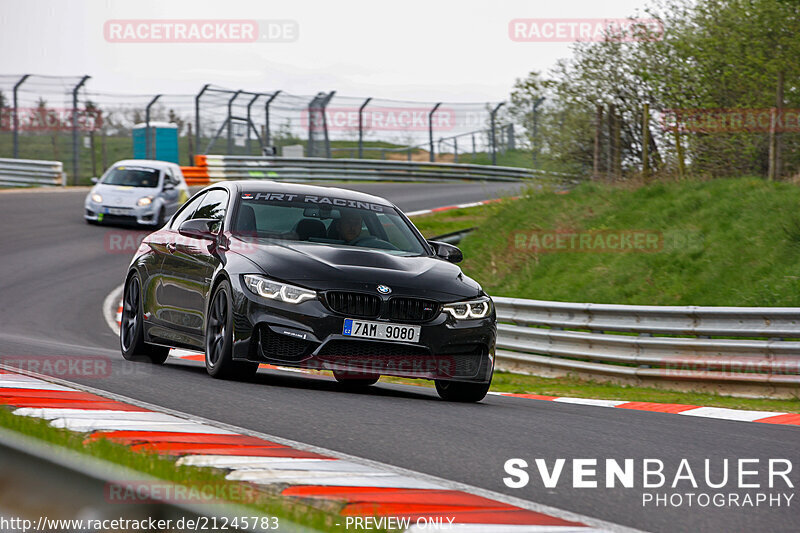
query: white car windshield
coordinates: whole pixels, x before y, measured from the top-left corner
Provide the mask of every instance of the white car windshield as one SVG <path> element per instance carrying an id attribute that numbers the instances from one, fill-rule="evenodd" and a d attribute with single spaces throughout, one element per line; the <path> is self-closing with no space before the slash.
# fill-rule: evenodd
<path id="1" fill-rule="evenodd" d="M 149 187 L 147 188 L 158 187 L 160 170 L 146 167 L 130 166 L 119 166 L 111 169 L 102 180 L 101 183 L 109 185 L 113 185 L 135 187 Z"/>

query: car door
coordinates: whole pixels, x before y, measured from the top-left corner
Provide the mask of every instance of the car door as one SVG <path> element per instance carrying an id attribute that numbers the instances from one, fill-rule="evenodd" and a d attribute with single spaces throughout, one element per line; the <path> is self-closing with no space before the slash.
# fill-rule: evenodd
<path id="1" fill-rule="evenodd" d="M 157 267 L 155 262 L 149 277 L 152 290 L 148 292 L 144 300 L 145 305 L 144 311 L 150 318 L 147 322 L 154 328 L 147 327 L 153 335 L 165 336 L 164 327 L 170 329 L 181 321 L 175 316 L 176 303 L 181 299 L 177 293 L 180 289 L 177 283 L 178 278 L 170 271 L 164 270 L 174 268 L 173 262 L 168 260 L 165 266 L 165 259 L 170 258 L 176 250 L 180 236 L 177 231 L 180 224 L 191 217 L 205 198 L 205 194 L 201 194 L 183 206 L 180 210 L 165 227 L 150 235 L 147 238 L 157 255 Z"/>
<path id="2" fill-rule="evenodd" d="M 228 207 L 228 192 L 223 189 L 212 189 L 205 193 L 196 210 L 188 217 L 170 226 L 170 232 L 175 244 L 171 248 L 171 253 L 166 254 L 162 267 L 165 288 L 164 295 L 169 311 L 165 316 L 169 318 L 171 327 L 177 332 L 185 335 L 189 343 L 202 345 L 205 305 L 213 274 L 220 261 L 215 245 L 212 241 L 205 239 L 198 239 L 181 235 L 178 230 L 181 223 L 185 220 L 201 218 L 209 218 L 219 221 L 217 232 L 221 229 L 223 220 Z"/>

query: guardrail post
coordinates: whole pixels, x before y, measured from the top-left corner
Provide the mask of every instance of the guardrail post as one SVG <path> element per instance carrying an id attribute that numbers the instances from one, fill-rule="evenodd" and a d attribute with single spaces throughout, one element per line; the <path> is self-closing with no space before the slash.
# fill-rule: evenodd
<path id="1" fill-rule="evenodd" d="M 13 92 L 13 105 L 14 109 L 13 128 L 13 158 L 19 158 L 19 134 L 18 101 L 18 88 L 32 75 L 26 74 L 14 85 Z"/>
<path id="2" fill-rule="evenodd" d="M 145 155 L 147 159 L 155 159 L 155 149 L 155 140 L 153 135 L 153 141 L 151 144 L 151 133 L 150 122 L 151 108 L 162 95 L 158 94 L 150 101 L 146 107 L 146 112 L 145 146 Z"/>
<path id="3" fill-rule="evenodd" d="M 433 115 L 440 106 L 442 102 L 438 102 L 429 113 L 428 117 L 429 121 L 429 147 L 430 151 L 429 158 L 430 162 L 435 162 L 435 156 L 433 136 L 433 123 L 432 121 Z"/>
<path id="4" fill-rule="evenodd" d="M 200 100 L 202 96 L 210 86 L 210 84 L 205 84 L 199 93 L 195 97 L 195 145 L 199 151 L 201 144 L 201 129 L 200 106 Z M 190 164 L 194 164 L 193 162 Z"/>
<path id="5" fill-rule="evenodd" d="M 271 145 L 270 120 L 270 116 L 269 112 L 270 106 L 273 101 L 281 92 L 281 90 L 277 90 L 270 97 L 265 104 L 265 146 L 270 147 Z M 278 155 L 276 153 L 272 155 Z"/>
<path id="6" fill-rule="evenodd" d="M 358 141 L 358 158 L 361 159 L 363 158 L 363 110 L 369 103 L 372 99 L 372 97 L 368 97 L 359 108 L 358 117 L 359 138 Z"/>
<path id="7" fill-rule="evenodd" d="M 79 152 L 78 129 L 78 114 L 77 110 L 78 106 L 78 91 L 86 82 L 91 77 L 86 74 L 74 88 L 72 92 L 72 114 L 73 168 L 73 176 L 72 180 L 73 184 L 77 185 L 79 172 Z"/>
<path id="8" fill-rule="evenodd" d="M 504 105 L 504 102 L 500 102 L 490 113 L 491 127 L 491 139 L 492 161 L 492 165 L 496 165 L 496 114 L 499 109 Z"/>

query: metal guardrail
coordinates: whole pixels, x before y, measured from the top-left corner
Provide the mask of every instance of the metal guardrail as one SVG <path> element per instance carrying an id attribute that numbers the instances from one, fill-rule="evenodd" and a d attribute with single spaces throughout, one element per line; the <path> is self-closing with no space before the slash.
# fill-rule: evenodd
<path id="1" fill-rule="evenodd" d="M 515 182 L 528 180 L 579 181 L 580 177 L 576 175 L 515 167 L 445 163 L 373 160 L 368 159 L 320 158 L 296 158 L 241 156 L 203 155 L 208 179 L 251 179 L 255 178 L 296 180 L 300 179 L 365 180 L 420 181 L 458 180 L 503 181 Z"/>
<path id="2" fill-rule="evenodd" d="M 553 368 L 610 375 L 654 378 L 770 384 L 800 385 L 800 342 L 786 339 L 800 339 L 800 308 L 764 308 L 641 306 L 556 302 L 495 297 L 498 320 L 497 358 L 499 362 L 507 361 L 518 365 L 547 366 Z"/>
<path id="3" fill-rule="evenodd" d="M 63 163 L 58 161 L 48 161 L 17 159 L 0 159 L 0 186 L 15 187 L 44 186 L 61 186 L 65 184 L 66 176 L 63 170 Z"/>

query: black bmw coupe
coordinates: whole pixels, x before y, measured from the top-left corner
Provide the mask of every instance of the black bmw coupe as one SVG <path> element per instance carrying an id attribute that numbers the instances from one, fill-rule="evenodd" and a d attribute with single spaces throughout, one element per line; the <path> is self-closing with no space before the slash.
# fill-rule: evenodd
<path id="1" fill-rule="evenodd" d="M 204 351 L 207 372 L 214 377 L 243 378 L 255 373 L 260 363 L 332 371 L 335 379 L 351 387 L 371 386 L 382 375 L 432 379 L 441 398 L 454 401 L 480 401 L 487 393 L 493 373 L 497 321 L 492 301 L 476 282 L 463 274 L 457 264 L 462 258 L 461 250 L 449 244 L 426 240 L 397 206 L 382 198 L 344 189 L 263 181 L 230 181 L 209 186 L 192 197 L 163 228 L 145 237 L 132 261 L 125 280 L 120 337 L 122 355 L 127 359 L 164 363 L 172 346 Z"/>

